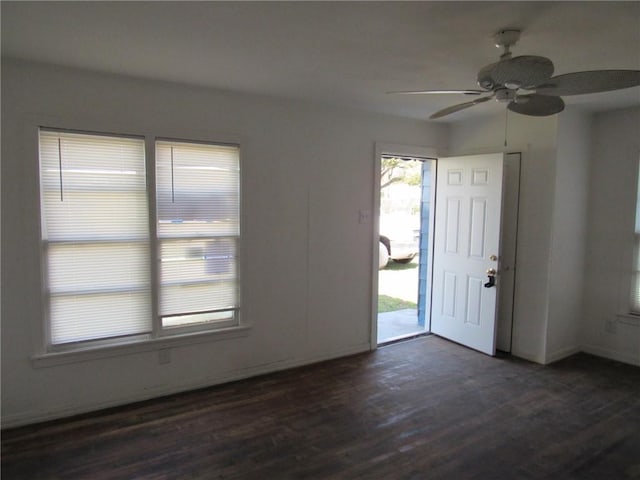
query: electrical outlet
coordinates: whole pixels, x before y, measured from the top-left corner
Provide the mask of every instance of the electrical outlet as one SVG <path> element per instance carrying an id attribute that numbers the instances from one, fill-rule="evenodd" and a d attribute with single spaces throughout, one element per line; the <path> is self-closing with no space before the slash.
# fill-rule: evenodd
<path id="1" fill-rule="evenodd" d="M 615 334 L 617 329 L 616 320 L 606 320 L 605 323 L 605 332 L 609 333 L 610 334 Z"/>
<path id="2" fill-rule="evenodd" d="M 169 349 L 163 349 L 158 351 L 158 360 L 159 364 L 167 364 L 171 363 L 171 350 Z"/>

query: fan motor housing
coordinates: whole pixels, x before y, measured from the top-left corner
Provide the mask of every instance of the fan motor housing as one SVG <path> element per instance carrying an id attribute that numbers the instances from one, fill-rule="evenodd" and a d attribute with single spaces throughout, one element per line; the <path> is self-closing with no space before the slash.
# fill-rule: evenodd
<path id="1" fill-rule="evenodd" d="M 506 88 L 501 88 L 496 91 L 496 95 L 495 97 L 497 101 L 502 102 L 509 102 L 515 99 L 517 95 L 515 90 L 511 90 Z"/>

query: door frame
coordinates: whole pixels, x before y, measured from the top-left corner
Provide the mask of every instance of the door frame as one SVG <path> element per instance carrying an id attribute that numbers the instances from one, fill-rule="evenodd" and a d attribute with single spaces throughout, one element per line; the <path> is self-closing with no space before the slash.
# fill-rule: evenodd
<path id="1" fill-rule="evenodd" d="M 371 285 L 370 350 L 377 350 L 377 339 L 378 271 L 379 259 L 378 254 L 379 234 L 380 192 L 381 159 L 382 155 L 396 155 L 400 156 L 436 159 L 436 175 L 437 173 L 437 158 L 446 154 L 438 154 L 438 150 L 434 147 L 418 146 L 392 143 L 376 142 L 375 146 L 374 169 L 374 175 L 372 228 Z M 489 153 L 520 154 L 520 166 L 518 178 L 518 205 L 522 203 L 522 179 L 527 159 L 529 155 L 530 145 L 522 145 L 517 143 L 512 145 L 496 147 L 491 147 L 455 152 L 455 156 L 471 155 Z M 513 335 L 517 328 L 517 300 L 519 284 L 517 270 L 514 276 L 512 293 L 513 297 L 511 307 L 511 322 L 509 334 L 509 343 L 511 348 L 513 343 Z M 519 234 L 520 218 L 517 218 L 515 225 L 515 247 L 516 251 L 515 258 L 516 267 L 519 263 L 518 259 L 519 253 Z"/>
<path id="2" fill-rule="evenodd" d="M 501 228 L 501 248 L 499 269 L 501 277 L 501 287 L 498 299 L 496 349 L 505 352 L 510 353 L 512 349 L 517 277 L 518 233 L 523 155 L 523 151 L 510 151 L 505 153 L 503 185 L 503 202 Z"/>
<path id="3" fill-rule="evenodd" d="M 438 156 L 438 152 L 436 148 L 432 147 L 387 143 L 380 143 L 376 142 L 375 146 L 373 194 L 372 236 L 371 275 L 371 292 L 370 339 L 370 350 L 377 350 L 378 277 L 379 253 L 379 226 L 380 202 L 381 159 L 383 155 L 424 158 L 437 160 Z"/>

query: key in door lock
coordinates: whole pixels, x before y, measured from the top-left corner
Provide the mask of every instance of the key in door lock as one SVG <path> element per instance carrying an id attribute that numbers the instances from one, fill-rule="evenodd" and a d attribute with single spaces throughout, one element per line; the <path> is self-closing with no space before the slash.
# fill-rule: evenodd
<path id="1" fill-rule="evenodd" d="M 490 288 L 495 286 L 495 277 L 497 273 L 497 271 L 493 268 L 488 268 L 486 272 L 488 276 L 488 282 L 484 284 L 485 289 L 486 288 Z"/>

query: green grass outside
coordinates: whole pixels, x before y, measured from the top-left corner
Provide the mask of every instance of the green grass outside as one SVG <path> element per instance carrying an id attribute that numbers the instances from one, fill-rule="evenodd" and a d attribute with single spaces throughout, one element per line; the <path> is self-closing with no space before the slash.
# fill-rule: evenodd
<path id="1" fill-rule="evenodd" d="M 397 271 L 417 269 L 419 265 L 417 259 L 415 259 L 408 263 L 400 263 L 390 260 L 384 268 L 384 270 Z"/>
<path id="2" fill-rule="evenodd" d="M 381 313 L 395 311 L 412 308 L 417 308 L 417 304 L 415 303 L 392 297 L 384 295 L 378 295 L 378 313 Z"/>

